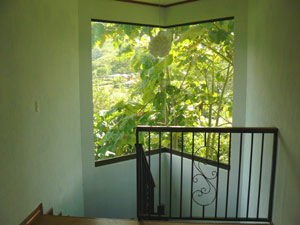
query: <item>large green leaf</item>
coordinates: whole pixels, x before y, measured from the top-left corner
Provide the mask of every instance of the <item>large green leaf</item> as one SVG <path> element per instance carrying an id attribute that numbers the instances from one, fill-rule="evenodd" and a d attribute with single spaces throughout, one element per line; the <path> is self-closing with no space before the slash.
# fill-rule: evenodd
<path id="1" fill-rule="evenodd" d="M 92 23 L 92 46 L 93 46 L 98 42 L 96 41 L 104 42 L 105 40 L 105 36 L 104 38 L 105 33 L 105 29 L 103 24 L 101 23 Z"/>

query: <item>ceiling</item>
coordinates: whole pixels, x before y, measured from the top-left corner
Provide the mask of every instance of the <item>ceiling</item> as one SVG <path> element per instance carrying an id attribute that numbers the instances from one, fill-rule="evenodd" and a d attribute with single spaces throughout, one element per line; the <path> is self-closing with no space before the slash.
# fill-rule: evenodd
<path id="1" fill-rule="evenodd" d="M 166 5 L 175 3 L 182 2 L 182 0 L 139 0 L 137 1 L 144 2 L 153 3 L 157 4 Z"/>
<path id="2" fill-rule="evenodd" d="M 196 0 L 116 0 L 119 1 L 130 2 L 136 4 L 144 4 L 156 6 L 160 6 L 167 7 L 179 4 L 190 3 L 188 2 L 198 1 Z"/>

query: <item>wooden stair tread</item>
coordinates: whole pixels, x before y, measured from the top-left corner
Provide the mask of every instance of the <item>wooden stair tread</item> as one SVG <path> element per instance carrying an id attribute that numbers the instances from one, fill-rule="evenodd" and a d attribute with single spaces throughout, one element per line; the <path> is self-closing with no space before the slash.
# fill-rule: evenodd
<path id="1" fill-rule="evenodd" d="M 195 225 L 199 224 L 206 225 L 235 225 L 237 224 L 223 223 L 188 223 L 184 222 L 154 221 L 139 221 L 135 220 L 117 219 L 95 219 L 89 218 L 67 217 L 63 216 L 59 217 L 46 215 L 43 215 L 38 218 L 33 224 L 34 225 L 177 225 L 181 224 L 188 225 Z M 249 223 L 245 223 L 243 224 L 256 225 L 262 225 L 261 223 L 259 224 Z"/>

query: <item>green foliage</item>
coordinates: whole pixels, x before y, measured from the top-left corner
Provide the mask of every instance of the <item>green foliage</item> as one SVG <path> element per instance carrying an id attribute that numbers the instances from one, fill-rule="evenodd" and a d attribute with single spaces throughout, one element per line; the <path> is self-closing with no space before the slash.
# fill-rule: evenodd
<path id="1" fill-rule="evenodd" d="M 172 28 L 167 30 L 163 29 L 120 24 L 102 23 L 92 23 L 93 67 L 94 124 L 95 158 L 102 159 L 134 152 L 135 136 L 135 126 L 141 125 L 188 126 L 231 126 L 232 121 L 233 77 L 233 45 L 234 41 L 233 26 L 233 20 Z M 155 39 L 156 35 L 161 35 L 160 40 L 171 40 L 171 49 L 165 57 L 153 57 L 148 49 L 151 42 L 151 49 L 159 48 L 159 39 Z M 216 153 L 212 148 L 216 148 L 218 134 L 207 134 L 207 145 L 212 147 L 196 154 L 213 159 L 217 158 Z M 228 143 L 228 137 L 220 137 L 222 144 L 222 159 L 226 163 L 227 157 L 226 143 Z M 176 133 L 173 137 L 173 149 L 179 148 L 181 139 Z M 191 152 L 191 135 L 186 135 L 186 145 L 185 151 Z M 158 134 L 152 134 L 151 139 L 153 149 L 158 142 Z M 164 134 L 162 145 L 168 146 L 170 138 L 168 134 Z M 200 146 L 204 144 L 203 136 L 197 142 Z M 141 141 L 145 141 L 146 135 L 141 135 Z M 118 76 L 111 76 L 118 73 Z M 162 35 L 167 35 L 165 39 Z"/>

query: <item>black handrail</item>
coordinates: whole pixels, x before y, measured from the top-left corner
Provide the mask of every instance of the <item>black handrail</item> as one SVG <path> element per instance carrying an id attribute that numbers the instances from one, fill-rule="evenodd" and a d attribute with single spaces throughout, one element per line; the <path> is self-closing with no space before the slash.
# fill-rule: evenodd
<path id="1" fill-rule="evenodd" d="M 200 127 L 191 127 L 137 126 L 136 131 L 137 167 L 137 215 L 139 219 L 164 219 L 197 220 L 234 221 L 250 221 L 271 222 L 272 218 L 278 142 L 278 129 L 273 127 L 234 127 L 222 128 Z M 205 159 L 196 154 L 195 139 L 198 139 L 197 149 L 217 147 L 215 159 Z M 154 197 L 154 180 L 148 162 L 155 162 L 150 151 L 158 151 L 159 156 L 156 160 L 158 171 L 157 178 L 159 182 Z M 139 132 L 146 132 L 148 136 L 148 161 L 142 146 L 139 139 Z M 158 133 L 159 141 L 159 150 L 151 150 L 151 133 Z M 181 134 L 180 151 L 173 150 L 173 136 L 177 133 Z M 169 170 L 162 172 L 162 156 L 160 155 L 170 153 L 164 158 L 169 160 Z M 191 154 L 185 151 L 185 137 L 188 133 L 192 133 L 192 143 L 188 144 Z M 201 197 L 209 193 L 214 195 L 213 199 L 206 204 L 195 198 Z M 221 151 L 226 148 L 228 152 L 228 162 L 221 161 Z M 166 133 L 165 137 L 170 137 L 170 146 L 162 146 L 162 135 Z M 214 146 L 209 146 L 207 137 L 215 134 L 216 142 Z M 273 145 L 269 151 L 270 143 L 264 144 L 267 136 L 273 138 Z M 261 193 L 267 185 L 271 188 L 268 193 Z M 271 158 L 271 167 L 263 165 Z M 196 184 L 201 179 L 200 187 L 205 183 L 206 187 L 199 188 Z M 168 179 L 161 178 L 163 173 L 165 177 L 166 172 L 170 174 Z M 157 202 L 158 210 L 154 211 L 154 202 Z M 269 200 L 267 208 L 261 203 Z M 168 212 L 164 212 L 164 205 L 168 205 Z M 169 183 L 161 181 L 169 179 Z M 199 148 L 199 143 L 205 145 Z M 189 175 L 191 180 L 186 182 Z M 267 175 L 272 177 L 269 181 Z M 178 173 L 175 178 L 173 173 Z M 175 165 L 179 166 L 175 171 Z M 162 190 L 164 190 L 163 197 L 162 199 Z M 224 147 L 225 143 L 229 146 Z M 186 187 L 187 183 L 191 185 Z"/>
<path id="2" fill-rule="evenodd" d="M 208 133 L 272 133 L 272 134 L 278 132 L 278 128 L 272 127 L 195 127 L 175 126 L 137 126 L 136 129 L 137 132 L 147 131 L 154 132 L 183 132 Z"/>

